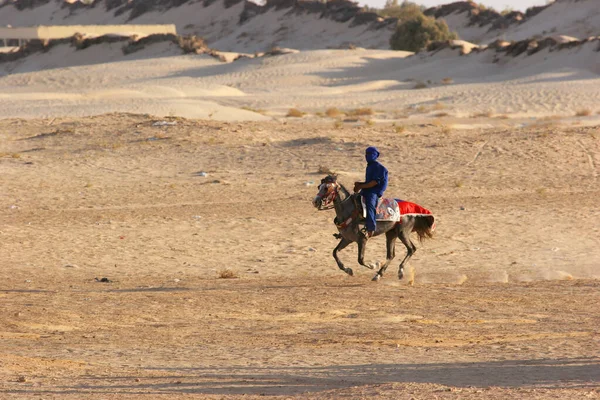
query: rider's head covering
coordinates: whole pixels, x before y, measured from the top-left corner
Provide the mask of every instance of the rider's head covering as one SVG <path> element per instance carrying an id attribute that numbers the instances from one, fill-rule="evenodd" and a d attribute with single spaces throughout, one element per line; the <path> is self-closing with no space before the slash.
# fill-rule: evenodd
<path id="1" fill-rule="evenodd" d="M 365 151 L 365 157 L 367 162 L 372 162 L 376 160 L 379 156 L 380 154 L 376 147 L 370 146 Z"/>

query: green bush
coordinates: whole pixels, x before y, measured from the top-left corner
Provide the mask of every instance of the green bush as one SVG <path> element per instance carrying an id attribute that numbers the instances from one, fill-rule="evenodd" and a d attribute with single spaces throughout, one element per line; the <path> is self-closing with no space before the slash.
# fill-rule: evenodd
<path id="1" fill-rule="evenodd" d="M 456 33 L 450 31 L 445 21 L 432 18 L 421 14 L 407 20 L 400 21 L 394 33 L 390 39 L 390 45 L 393 50 L 399 50 L 416 52 L 425 48 L 431 43 L 437 41 L 453 40 L 458 38 Z"/>

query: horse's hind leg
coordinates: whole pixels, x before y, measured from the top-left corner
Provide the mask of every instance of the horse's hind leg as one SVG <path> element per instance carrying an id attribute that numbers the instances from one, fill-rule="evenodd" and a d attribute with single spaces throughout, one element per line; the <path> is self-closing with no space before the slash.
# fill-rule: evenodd
<path id="1" fill-rule="evenodd" d="M 398 275 L 398 279 L 402 279 L 404 275 L 404 266 L 416 251 L 416 247 L 411 241 L 409 236 L 411 232 L 399 227 L 398 233 L 398 237 L 405 246 L 407 250 L 406 254 L 399 266 Z"/>
<path id="2" fill-rule="evenodd" d="M 333 251 L 333 256 L 339 268 L 346 273 L 351 276 L 353 275 L 353 272 L 351 268 L 347 267 L 345 267 L 339 258 L 337 252 L 343 249 L 348 246 L 352 242 L 344 238 L 341 239 L 341 240 Z"/>
<path id="3" fill-rule="evenodd" d="M 389 265 L 395 256 L 395 244 L 397 236 L 397 232 L 395 230 L 391 230 L 386 233 L 386 260 L 384 264 L 378 271 L 372 279 L 372 281 L 378 281 L 383 275 Z"/>

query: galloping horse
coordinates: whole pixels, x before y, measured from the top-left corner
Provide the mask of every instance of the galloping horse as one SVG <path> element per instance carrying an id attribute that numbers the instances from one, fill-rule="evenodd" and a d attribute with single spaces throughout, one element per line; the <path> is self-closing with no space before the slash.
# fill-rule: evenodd
<path id="1" fill-rule="evenodd" d="M 375 265 L 365 264 L 364 259 L 367 238 L 359 230 L 358 225 L 362 211 L 359 194 L 350 194 L 344 186 L 338 182 L 336 175 L 329 175 L 322 179 L 318 188 L 319 192 L 313 200 L 313 205 L 320 210 L 335 209 L 336 213 L 335 223 L 339 231 L 335 236 L 341 239 L 337 246 L 333 251 L 333 256 L 339 268 L 343 271 L 352 276 L 353 272 L 351 268 L 345 267 L 339 258 L 337 253 L 353 242 L 357 242 L 358 248 L 358 264 L 373 270 Z M 398 278 L 402 279 L 404 275 L 404 266 L 415 252 L 416 248 L 410 238 L 411 232 L 416 232 L 421 242 L 425 238 L 431 238 L 435 227 L 434 216 L 424 209 L 412 203 L 405 203 L 414 206 L 423 213 L 404 213 L 399 216 L 399 220 L 393 221 L 378 221 L 374 237 L 385 233 L 387 254 L 385 263 L 379 269 L 372 280 L 377 281 L 382 277 L 386 269 L 395 256 L 395 244 L 398 237 L 407 249 L 407 254 L 399 265 Z M 399 204 L 404 202 L 394 200 Z"/>

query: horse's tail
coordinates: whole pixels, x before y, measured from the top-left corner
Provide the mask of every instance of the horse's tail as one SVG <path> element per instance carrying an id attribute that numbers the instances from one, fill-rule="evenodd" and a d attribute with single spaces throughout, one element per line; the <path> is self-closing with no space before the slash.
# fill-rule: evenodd
<path id="1" fill-rule="evenodd" d="M 435 227 L 435 219 L 433 215 L 429 214 L 414 215 L 414 225 L 413 230 L 418 236 L 420 243 L 426 238 L 432 238 Z"/>

